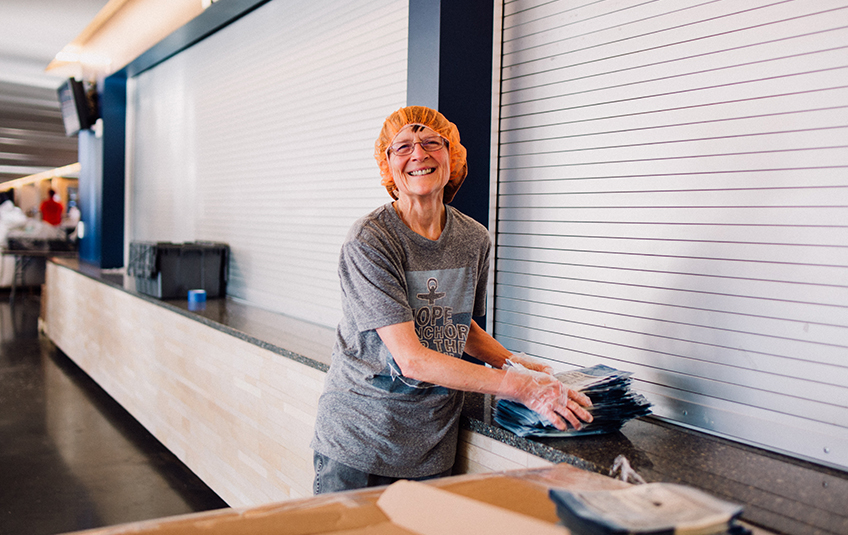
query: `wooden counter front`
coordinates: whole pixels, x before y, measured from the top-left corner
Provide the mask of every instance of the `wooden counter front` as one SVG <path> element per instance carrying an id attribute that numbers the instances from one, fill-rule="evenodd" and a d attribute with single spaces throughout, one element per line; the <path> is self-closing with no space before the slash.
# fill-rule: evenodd
<path id="1" fill-rule="evenodd" d="M 320 327 L 235 304 L 211 301 L 203 315 L 188 311 L 184 302 L 161 301 L 132 291 L 94 270 L 87 274 L 85 266 L 59 261 L 48 262 L 42 315 L 44 332 L 67 355 L 227 503 L 235 508 L 312 495 L 312 451 L 309 447 L 332 344 L 332 329 L 319 333 Z M 552 466 L 551 462 L 483 435 L 463 429 L 457 469 L 463 474 Z"/>

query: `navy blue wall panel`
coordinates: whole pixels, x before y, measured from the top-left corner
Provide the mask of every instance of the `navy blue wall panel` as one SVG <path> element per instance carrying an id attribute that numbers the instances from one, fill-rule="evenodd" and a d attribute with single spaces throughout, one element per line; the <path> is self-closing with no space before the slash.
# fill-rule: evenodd
<path id="1" fill-rule="evenodd" d="M 468 152 L 468 176 L 451 204 L 464 213 L 487 226 L 489 222 L 489 184 L 490 170 L 493 32 L 494 5 L 490 0 L 410 0 L 407 104 L 429 106 L 437 109 L 458 127 L 462 142 Z"/>

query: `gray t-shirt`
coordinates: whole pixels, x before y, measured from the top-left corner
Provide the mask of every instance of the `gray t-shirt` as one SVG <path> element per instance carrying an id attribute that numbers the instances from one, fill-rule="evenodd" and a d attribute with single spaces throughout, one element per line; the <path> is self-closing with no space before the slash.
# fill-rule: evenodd
<path id="1" fill-rule="evenodd" d="M 321 454 L 361 471 L 389 477 L 417 478 L 442 473 L 454 464 L 463 392 L 405 378 L 375 329 L 413 320 L 419 338 L 425 346 L 458 358 L 462 355 L 472 316 L 485 314 L 485 297 L 491 246 L 488 231 L 476 221 L 447 205 L 447 224 L 436 242 L 420 236 L 405 226 L 389 203 L 359 220 L 351 229 L 341 251 L 338 271 L 341 283 L 343 316 L 338 326 L 331 366 L 319 402 L 315 433 L 311 446 Z"/>

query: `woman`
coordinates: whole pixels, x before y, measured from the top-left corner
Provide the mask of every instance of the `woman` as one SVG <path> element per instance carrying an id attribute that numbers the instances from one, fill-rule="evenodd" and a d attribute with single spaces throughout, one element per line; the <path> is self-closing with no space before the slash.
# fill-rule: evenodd
<path id="1" fill-rule="evenodd" d="M 580 427 L 580 420 L 591 421 L 588 397 L 566 389 L 550 374 L 551 368 L 510 353 L 471 318 L 485 314 L 485 295 L 491 246 L 486 228 L 448 205 L 466 176 L 466 153 L 455 126 L 436 110 L 412 105 L 389 115 L 374 146 L 384 185 L 394 200 L 355 222 L 342 247 L 339 266 L 343 317 L 338 327 L 332 362 L 320 400 L 313 442 L 315 471 L 314 492 L 320 493 L 387 484 L 399 479 L 425 479 L 449 474 L 455 458 L 459 420 L 464 391 L 491 394 L 518 401 L 544 415 L 559 428 Z M 489 364 L 492 368 L 460 360 L 463 352 Z M 519 372 L 513 367 L 503 369 L 508 359 L 534 371 Z"/>

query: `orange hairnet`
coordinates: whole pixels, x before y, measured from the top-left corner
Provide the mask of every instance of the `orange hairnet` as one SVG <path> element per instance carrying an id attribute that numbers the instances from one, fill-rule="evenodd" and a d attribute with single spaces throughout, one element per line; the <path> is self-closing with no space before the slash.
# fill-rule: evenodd
<path id="1" fill-rule="evenodd" d="M 448 141 L 450 156 L 450 178 L 444 189 L 444 203 L 451 201 L 467 175 L 466 149 L 461 145 L 458 129 L 438 111 L 422 106 L 409 106 L 398 110 L 386 118 L 379 136 L 375 143 L 375 158 L 378 164 L 382 178 L 382 184 L 393 198 L 397 199 L 396 188 L 388 162 L 387 149 L 401 129 L 410 124 L 420 124 L 433 130 Z"/>

